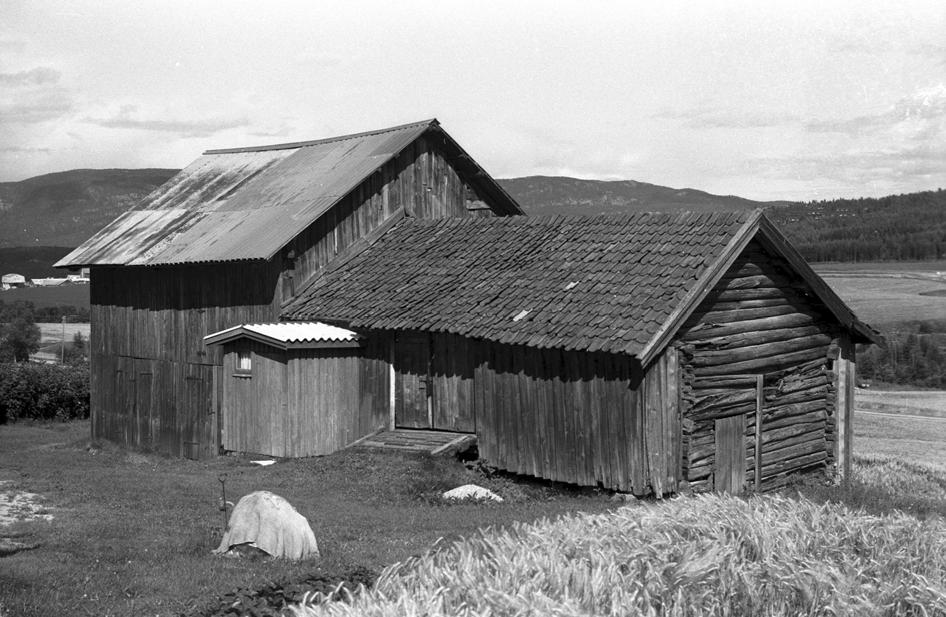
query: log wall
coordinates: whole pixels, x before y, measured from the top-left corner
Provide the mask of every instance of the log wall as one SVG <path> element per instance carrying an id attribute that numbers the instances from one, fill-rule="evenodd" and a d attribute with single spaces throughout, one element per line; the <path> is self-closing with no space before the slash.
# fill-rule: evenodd
<path id="1" fill-rule="evenodd" d="M 684 473 L 693 490 L 713 490 L 717 462 L 717 420 L 745 414 L 745 486 L 755 487 L 755 472 L 757 375 L 763 375 L 761 446 L 761 489 L 783 485 L 789 474 L 807 470 L 824 470 L 833 463 L 835 414 L 831 351 L 840 335 L 837 325 L 800 279 L 790 276 L 787 264 L 768 253 L 758 241 L 752 241 L 690 318 L 680 333 L 684 407 L 682 440 Z"/>
<path id="2" fill-rule="evenodd" d="M 221 348 L 204 346 L 202 337 L 240 323 L 277 321 L 282 304 L 333 259 L 343 257 L 352 246 L 400 212 L 416 217 L 485 216 L 495 213 L 463 179 L 442 151 L 422 137 L 374 174 L 269 261 L 142 267 L 92 266 L 91 317 L 92 422 L 93 436 L 174 456 L 205 457 L 217 454 L 223 361 Z"/>

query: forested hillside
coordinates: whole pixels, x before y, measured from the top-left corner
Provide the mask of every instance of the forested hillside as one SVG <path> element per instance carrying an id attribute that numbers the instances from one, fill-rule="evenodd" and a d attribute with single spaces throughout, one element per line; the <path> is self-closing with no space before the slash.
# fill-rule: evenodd
<path id="1" fill-rule="evenodd" d="M 875 261 L 914 261 L 946 258 L 946 190 L 938 190 L 877 198 L 843 199 L 786 205 L 770 209 L 768 213 L 808 260 L 852 262 Z"/>

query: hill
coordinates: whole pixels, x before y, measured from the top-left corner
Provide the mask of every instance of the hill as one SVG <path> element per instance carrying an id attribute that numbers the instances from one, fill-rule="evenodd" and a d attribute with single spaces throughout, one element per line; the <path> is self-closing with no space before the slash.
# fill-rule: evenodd
<path id="1" fill-rule="evenodd" d="M 528 215 L 583 215 L 616 214 L 647 211 L 675 212 L 680 211 L 703 212 L 717 210 L 742 210 L 788 204 L 790 202 L 759 202 L 735 196 L 721 196 L 689 188 L 677 189 L 630 180 L 610 181 L 589 180 L 564 177 L 531 176 L 498 180 L 505 190 L 518 201 Z"/>
<path id="2" fill-rule="evenodd" d="M 581 215 L 614 214 L 644 211 L 691 211 L 768 209 L 772 218 L 810 261 L 925 260 L 946 258 L 946 191 L 942 190 L 875 198 L 810 202 L 755 201 L 736 196 L 721 196 L 690 188 L 678 189 L 630 180 L 604 181 L 563 177 L 531 176 L 498 180 L 530 215 Z M 42 267 L 54 250 L 45 247 L 75 247 L 176 173 L 172 169 L 104 170 L 75 170 L 45 175 L 18 182 L 0 183 L 0 247 L 44 247 L 37 253 L 0 253 L 0 271 L 16 271 Z"/>
<path id="3" fill-rule="evenodd" d="M 120 214 L 130 208 L 173 175 L 177 170 L 161 169 L 139 169 L 133 170 L 113 169 L 99 170 L 80 169 L 48 174 L 17 182 L 0 182 L 0 247 L 35 246 L 75 247 Z"/>
<path id="4" fill-rule="evenodd" d="M 939 190 L 889 196 L 878 198 L 843 199 L 791 204 L 772 210 L 770 215 L 809 261 L 863 262 L 868 261 L 912 261 L 946 259 L 946 190 Z"/>
<path id="5" fill-rule="evenodd" d="M 73 250 L 67 247 L 34 246 L 36 247 L 0 247 L 0 274 L 17 273 L 29 278 L 56 277 L 64 276 L 63 271 L 52 267 L 52 264 Z"/>

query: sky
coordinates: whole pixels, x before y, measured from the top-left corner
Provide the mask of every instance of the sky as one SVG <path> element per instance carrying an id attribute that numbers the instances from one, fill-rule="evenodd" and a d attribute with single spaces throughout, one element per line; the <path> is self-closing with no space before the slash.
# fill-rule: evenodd
<path id="1" fill-rule="evenodd" d="M 0 0 L 0 181 L 77 168 L 183 167 L 208 149 L 298 141 L 370 130 L 434 117 L 495 178 L 554 174 L 606 180 L 626 179 L 763 200 L 806 200 L 885 195 L 946 187 L 946 1 L 903 2 L 574 2 L 358 2 L 68 1 Z"/>

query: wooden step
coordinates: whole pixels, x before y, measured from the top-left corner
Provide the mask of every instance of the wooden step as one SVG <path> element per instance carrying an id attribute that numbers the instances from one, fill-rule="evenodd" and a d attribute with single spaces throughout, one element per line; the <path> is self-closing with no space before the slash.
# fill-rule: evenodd
<path id="1" fill-rule="evenodd" d="M 471 447 L 476 441 L 476 436 L 471 433 L 462 433 L 446 431 L 436 431 L 420 429 L 407 429 L 400 428 L 392 430 L 383 430 L 364 437 L 347 447 L 354 448 L 385 449 L 405 452 L 426 453 L 436 456 L 447 456 Z"/>

